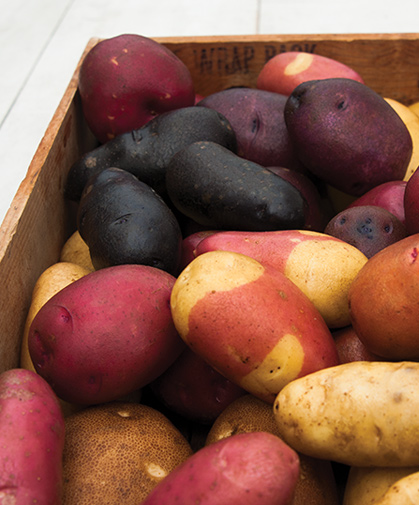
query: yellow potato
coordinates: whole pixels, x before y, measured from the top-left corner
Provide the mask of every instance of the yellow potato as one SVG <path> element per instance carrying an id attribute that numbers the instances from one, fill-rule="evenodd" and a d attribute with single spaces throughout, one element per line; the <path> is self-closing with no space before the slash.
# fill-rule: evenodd
<path id="1" fill-rule="evenodd" d="M 358 361 L 327 368 L 295 380 L 288 384 L 279 392 L 274 403 L 274 414 L 282 437 L 296 451 L 315 457 L 339 462 L 350 466 L 393 467 L 414 466 L 419 465 L 419 362 L 376 362 Z"/>
<path id="2" fill-rule="evenodd" d="M 69 238 L 65 243 L 61 251 L 60 261 L 74 263 L 83 267 L 91 271 L 95 270 L 91 260 L 89 248 L 85 242 L 80 235 L 79 231 L 75 231 Z"/>
<path id="3" fill-rule="evenodd" d="M 374 505 L 419 505 L 419 472 L 416 472 L 402 478 L 393 484 L 381 499 L 377 500 Z"/>
<path id="4" fill-rule="evenodd" d="M 409 107 L 393 99 L 385 98 L 385 99 L 393 108 L 398 114 L 408 129 L 412 139 L 413 148 L 412 155 L 403 180 L 407 181 L 416 170 L 419 165 L 419 116 Z"/>
<path id="5" fill-rule="evenodd" d="M 356 467 L 351 467 L 348 476 L 344 492 L 343 501 L 343 505 L 374 505 L 387 491 L 396 481 L 419 470 L 419 467 L 384 467 L 380 468 Z"/>
<path id="6" fill-rule="evenodd" d="M 419 101 L 417 101 L 410 105 L 409 104 L 409 109 L 419 116 Z"/>
<path id="7" fill-rule="evenodd" d="M 22 339 L 20 359 L 20 367 L 31 370 L 36 372 L 31 359 L 28 348 L 28 335 L 30 326 L 34 318 L 39 310 L 50 298 L 67 285 L 88 274 L 91 271 L 77 264 L 66 262 L 59 262 L 49 267 L 41 274 L 36 283 L 33 290 L 31 303 L 25 323 L 24 331 Z M 63 413 L 67 415 L 80 408 L 72 405 L 66 402 L 62 402 Z"/>

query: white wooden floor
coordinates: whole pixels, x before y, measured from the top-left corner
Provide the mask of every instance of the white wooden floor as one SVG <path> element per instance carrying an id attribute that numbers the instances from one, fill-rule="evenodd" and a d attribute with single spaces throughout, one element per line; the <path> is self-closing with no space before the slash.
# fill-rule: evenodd
<path id="1" fill-rule="evenodd" d="M 126 33 L 136 33 L 147 36 L 218 35 L 292 33 L 302 34 L 325 33 L 402 33 L 419 31 L 419 0 L 413 0 L 260 0 L 13 0 L 0 0 L 0 122 L 0 219 L 1 223 L 74 70 L 84 48 L 91 37 L 108 37 Z"/>

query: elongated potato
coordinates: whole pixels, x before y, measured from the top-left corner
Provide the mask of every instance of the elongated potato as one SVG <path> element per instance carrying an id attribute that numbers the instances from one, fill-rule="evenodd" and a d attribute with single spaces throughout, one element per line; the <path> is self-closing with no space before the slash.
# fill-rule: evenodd
<path id="1" fill-rule="evenodd" d="M 171 293 L 171 310 L 174 323 L 179 334 L 186 344 L 222 375 L 257 397 L 272 405 L 281 388 L 294 379 L 323 368 L 339 364 L 336 346 L 330 332 L 319 312 L 305 294 L 281 272 L 268 265 L 263 265 L 252 258 L 243 254 L 219 250 L 201 254 L 190 263 L 177 278 Z"/>
<path id="2" fill-rule="evenodd" d="M 343 505 L 374 505 L 378 499 L 381 499 L 391 486 L 400 479 L 415 472 L 419 471 L 419 467 L 376 467 L 372 468 L 368 467 L 351 467 L 348 476 L 344 492 L 343 501 Z"/>
<path id="3" fill-rule="evenodd" d="M 267 432 L 254 432 L 237 434 L 200 449 L 178 466 L 156 486 L 142 503 L 142 505 L 169 505 L 186 504 L 213 505 L 287 505 L 291 502 L 299 474 L 299 464 L 298 455 L 278 437 Z"/>
<path id="4" fill-rule="evenodd" d="M 282 436 L 287 443 L 296 450 L 311 456 L 330 460 L 353 466 L 399 467 L 404 466 L 414 466 L 419 464 L 419 362 L 375 362 L 359 361 L 339 365 L 325 369 L 295 380 L 283 388 L 279 393 L 274 403 L 274 410 L 277 423 Z"/>
<path id="5" fill-rule="evenodd" d="M 417 505 L 419 502 L 419 472 L 415 472 L 398 480 L 397 482 L 392 485 L 382 498 L 372 504 L 374 505 Z"/>

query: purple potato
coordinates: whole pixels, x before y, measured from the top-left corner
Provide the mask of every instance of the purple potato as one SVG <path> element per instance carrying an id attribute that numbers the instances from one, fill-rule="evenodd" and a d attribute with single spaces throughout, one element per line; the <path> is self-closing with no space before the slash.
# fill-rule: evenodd
<path id="1" fill-rule="evenodd" d="M 214 109 L 226 117 L 236 135 L 238 149 L 237 154 L 246 159 L 264 166 L 282 166 L 302 172 L 306 172 L 305 168 L 294 152 L 284 120 L 284 108 L 287 100 L 287 96 L 273 92 L 243 87 L 231 88 L 214 93 L 201 100 L 196 105 Z"/>
<path id="2" fill-rule="evenodd" d="M 325 233 L 347 242 L 360 250 L 369 258 L 386 247 L 406 237 L 407 234 L 405 226 L 398 218 L 388 211 L 380 207 L 379 206 L 358 206 L 349 208 L 339 213 L 330 220 L 324 231 Z"/>
<path id="3" fill-rule="evenodd" d="M 284 109 L 284 115 L 289 134 L 298 155 L 305 167 L 319 178 L 339 190 L 349 195 L 360 196 L 379 184 L 394 180 L 402 180 L 412 155 L 412 140 L 409 131 L 400 117 L 385 99 L 369 87 L 352 79 L 338 78 L 331 78 L 305 82 L 296 87 L 288 99 Z"/>

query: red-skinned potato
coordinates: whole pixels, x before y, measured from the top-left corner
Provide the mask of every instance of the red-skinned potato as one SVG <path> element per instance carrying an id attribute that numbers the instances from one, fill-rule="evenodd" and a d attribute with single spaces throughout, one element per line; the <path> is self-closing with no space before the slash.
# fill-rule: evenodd
<path id="1" fill-rule="evenodd" d="M 353 281 L 348 294 L 351 322 L 358 336 L 369 351 L 388 360 L 419 360 L 419 335 L 417 330 L 419 326 L 419 234 L 413 234 L 385 248 L 369 259 Z"/>
<path id="2" fill-rule="evenodd" d="M 403 202 L 405 217 L 405 221 L 407 232 L 411 234 L 419 233 L 419 170 L 416 170 L 411 176 L 406 185 Z"/>
<path id="3" fill-rule="evenodd" d="M 331 328 L 343 327 L 350 324 L 349 308 L 347 302 L 347 296 L 350 284 L 367 260 L 366 256 L 355 247 L 341 240 L 323 233 L 304 230 L 282 230 L 270 232 L 246 232 L 228 231 L 215 233 L 201 241 L 195 249 L 195 256 L 211 251 L 222 250 L 232 251 L 243 254 L 253 258 L 266 266 L 272 267 L 286 275 L 313 303 L 327 324 Z"/>
<path id="4" fill-rule="evenodd" d="M 289 96 L 296 86 L 305 81 L 316 79 L 322 79 L 336 77 L 342 77 L 356 80 L 357 81 L 363 83 L 363 80 L 359 73 L 346 65 L 336 60 L 321 55 L 304 52 L 292 51 L 288 51 L 276 55 L 267 61 L 257 77 L 257 89 L 270 91 Z"/>
<path id="5" fill-rule="evenodd" d="M 340 363 L 346 363 L 356 361 L 378 361 L 382 360 L 380 357 L 368 351 L 356 333 L 352 325 L 331 332 L 335 341 Z"/>
<path id="6" fill-rule="evenodd" d="M 250 393 L 268 403 L 273 403 L 278 391 L 293 379 L 338 363 L 337 351 L 331 333 L 314 305 L 301 290 L 282 273 L 270 266 L 262 264 L 249 256 L 229 251 L 218 250 L 203 254 L 194 259 L 178 277 L 172 289 L 171 300 L 172 317 L 179 334 L 188 346 L 221 374 Z"/>
<path id="7" fill-rule="evenodd" d="M 216 232 L 216 230 L 199 230 L 201 231 L 196 231 L 189 234 L 183 238 L 181 246 L 181 271 L 195 258 L 194 251 L 199 242 L 208 236 Z"/>
<path id="8" fill-rule="evenodd" d="M 407 182 L 400 180 L 396 180 L 381 184 L 373 188 L 363 195 L 350 203 L 347 208 L 351 208 L 357 206 L 371 205 L 381 207 L 395 215 L 404 225 L 405 223 L 405 219 L 404 198 Z"/>
<path id="9" fill-rule="evenodd" d="M 93 272 L 66 287 L 47 301 L 39 311 L 32 322 L 28 337 L 29 351 L 36 371 L 49 382 L 59 397 L 67 401 L 82 405 L 89 405 L 112 401 L 140 389 L 166 370 L 180 354 L 185 347 L 174 326 L 170 310 L 170 295 L 175 278 L 162 270 L 144 265 L 118 265 Z"/>
<path id="10" fill-rule="evenodd" d="M 163 45 L 149 38 L 135 34 L 123 34 L 100 41 L 88 52 L 81 65 L 79 77 L 79 88 L 84 116 L 90 128 L 99 141 L 104 143 L 118 135 L 141 127 L 158 114 L 174 109 L 195 105 L 195 96 L 192 78 L 186 65 L 172 52 Z"/>
<path id="11" fill-rule="evenodd" d="M 234 435 L 218 442 L 202 448 L 172 471 L 166 478 L 155 487 L 141 505 L 169 505 L 186 504 L 215 505 L 289 505 L 292 500 L 299 473 L 299 464 L 298 455 L 278 437 L 267 432 L 255 432 Z"/>
<path id="12" fill-rule="evenodd" d="M 210 425 L 231 402 L 244 395 L 246 391 L 224 377 L 190 349 L 186 348 L 179 357 L 166 371 L 150 384 L 150 387 L 157 398 L 169 409 L 186 418 L 196 422 Z"/>
<path id="13" fill-rule="evenodd" d="M 62 460 L 65 428 L 63 415 L 57 397 L 45 380 L 33 371 L 24 369 L 12 369 L 0 374 L 0 503 L 5 504 L 35 504 L 56 505 L 61 502 L 62 492 Z"/>

